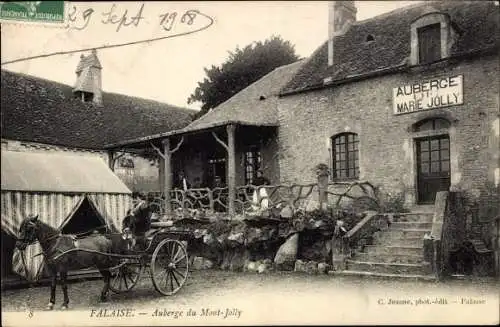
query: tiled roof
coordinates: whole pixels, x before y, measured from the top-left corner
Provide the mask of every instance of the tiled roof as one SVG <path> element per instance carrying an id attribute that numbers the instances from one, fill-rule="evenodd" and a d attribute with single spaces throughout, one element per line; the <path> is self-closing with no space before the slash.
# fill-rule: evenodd
<path id="1" fill-rule="evenodd" d="M 297 62 L 279 67 L 239 92 L 229 99 L 184 128 L 165 133 L 162 133 L 142 138 L 130 139 L 114 144 L 109 144 L 108 148 L 120 145 L 133 144 L 173 135 L 178 135 L 233 123 L 245 125 L 262 126 L 276 126 L 279 124 L 277 111 L 278 95 L 280 90 L 297 72 L 304 60 L 299 60 Z"/>
<path id="2" fill-rule="evenodd" d="M 282 94 L 297 92 L 321 86 L 325 78 L 331 77 L 333 81 L 346 79 L 353 76 L 367 74 L 404 64 L 410 54 L 410 26 L 412 22 L 432 8 L 440 12 L 448 14 L 454 27 L 459 29 L 460 34 L 458 39 L 451 49 L 452 56 L 499 47 L 499 7 L 491 1 L 477 1 L 473 2 L 457 1 L 440 1 L 420 3 L 403 8 L 369 19 L 357 22 L 343 35 L 334 38 L 334 67 L 328 67 L 328 41 L 320 46 L 302 67 L 297 74 L 282 90 Z M 367 35 L 371 35 L 375 38 L 373 42 L 366 42 Z"/>
<path id="3" fill-rule="evenodd" d="M 304 60 L 301 60 L 294 63 L 282 66 L 275 69 L 260 79 L 239 92 L 197 120 L 194 121 L 186 127 L 182 129 L 182 132 L 188 132 L 223 125 L 229 122 L 239 123 L 249 125 L 278 125 L 277 101 L 280 90 L 297 72 Z"/>
<path id="4" fill-rule="evenodd" d="M 136 138 L 183 128 L 192 121 L 191 116 L 195 111 L 174 106 L 156 101 L 113 93 L 103 93 L 103 106 L 97 106 L 92 103 L 85 103 L 78 99 L 74 98 L 71 86 L 27 75 L 1 70 L 1 132 L 2 138 L 82 148 L 97 149 L 102 149 L 106 144 L 118 142 L 125 139 Z"/>

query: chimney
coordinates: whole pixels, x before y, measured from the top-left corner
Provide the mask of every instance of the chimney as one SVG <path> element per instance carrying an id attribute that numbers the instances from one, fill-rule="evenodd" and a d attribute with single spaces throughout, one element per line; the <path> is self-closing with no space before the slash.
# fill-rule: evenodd
<path id="1" fill-rule="evenodd" d="M 73 91 L 74 94 L 85 102 L 91 101 L 98 105 L 102 105 L 102 80 L 101 73 L 102 67 L 97 56 L 97 52 L 94 48 L 88 56 L 81 55 L 79 63 L 76 70 L 76 82 Z"/>
<path id="2" fill-rule="evenodd" d="M 328 38 L 328 65 L 329 67 L 333 66 L 334 60 L 334 49 L 333 44 L 335 36 L 344 34 L 352 23 L 356 22 L 356 16 L 357 10 L 355 6 L 354 1 L 330 1 L 328 6 L 329 14 L 328 18 L 329 22 Z"/>

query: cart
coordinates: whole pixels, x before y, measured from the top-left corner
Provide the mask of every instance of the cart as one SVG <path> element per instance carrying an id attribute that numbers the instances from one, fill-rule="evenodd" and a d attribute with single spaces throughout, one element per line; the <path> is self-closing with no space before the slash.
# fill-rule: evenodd
<path id="1" fill-rule="evenodd" d="M 136 285 L 144 271 L 148 269 L 153 284 L 156 290 L 163 295 L 168 296 L 177 293 L 185 283 L 188 277 L 189 269 L 189 261 L 187 249 L 187 244 L 192 235 L 189 231 L 170 231 L 163 226 L 162 223 L 152 223 L 150 235 L 147 239 L 146 249 L 139 251 L 130 250 L 128 255 L 118 255 L 112 254 L 111 256 L 119 259 L 120 264 L 110 269 L 111 275 L 110 288 L 113 292 L 118 293 L 129 291 Z"/>

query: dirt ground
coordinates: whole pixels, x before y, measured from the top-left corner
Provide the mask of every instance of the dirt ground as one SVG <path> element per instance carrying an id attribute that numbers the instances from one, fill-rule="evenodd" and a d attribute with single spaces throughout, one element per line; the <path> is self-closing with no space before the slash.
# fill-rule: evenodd
<path id="1" fill-rule="evenodd" d="M 84 325 L 111 324 L 116 321 L 112 315 L 129 314 L 134 316 L 126 320 L 118 320 L 120 324 L 144 324 L 148 325 L 181 324 L 197 325 L 202 324 L 229 325 L 246 324 L 292 324 L 305 323 L 320 324 L 431 323 L 464 324 L 476 323 L 493 324 L 498 323 L 500 282 L 491 280 L 453 280 L 441 283 L 420 281 L 387 280 L 292 273 L 237 273 L 213 270 L 193 271 L 184 286 L 175 296 L 165 297 L 155 291 L 148 274 L 144 274 L 138 285 L 131 292 L 111 295 L 109 302 L 100 304 L 98 297 L 102 284 L 101 280 L 76 282 L 69 285 L 70 309 L 63 314 L 77 313 L 86 319 L 78 321 Z M 57 317 L 57 312 L 44 311 L 50 294 L 48 286 L 34 288 L 4 291 L 2 295 L 2 316 L 9 318 L 9 312 L 16 311 L 26 316 L 30 312 L 32 316 L 25 325 L 36 325 L 35 321 L 42 323 L 41 317 Z M 56 309 L 62 301 L 62 292 L 58 287 Z M 3 319 L 3 325 L 9 325 L 10 320 Z M 48 325 L 58 325 L 49 321 Z"/>

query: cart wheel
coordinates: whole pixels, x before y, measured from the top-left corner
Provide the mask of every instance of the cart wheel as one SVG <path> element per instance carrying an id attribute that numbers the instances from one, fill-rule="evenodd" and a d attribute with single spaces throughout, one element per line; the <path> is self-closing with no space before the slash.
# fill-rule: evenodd
<path id="1" fill-rule="evenodd" d="M 127 262 L 114 269 L 110 269 L 111 275 L 110 284 L 109 286 L 112 291 L 116 293 L 126 292 L 132 289 L 137 283 L 140 277 L 143 267 L 141 262 L 137 259 L 127 259 Z"/>
<path id="2" fill-rule="evenodd" d="M 184 284 L 188 276 L 188 256 L 186 248 L 180 241 L 176 240 L 165 239 L 157 245 L 151 259 L 150 272 L 155 289 L 160 293 L 164 295 L 172 295 L 179 291 Z"/>

